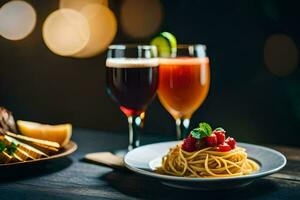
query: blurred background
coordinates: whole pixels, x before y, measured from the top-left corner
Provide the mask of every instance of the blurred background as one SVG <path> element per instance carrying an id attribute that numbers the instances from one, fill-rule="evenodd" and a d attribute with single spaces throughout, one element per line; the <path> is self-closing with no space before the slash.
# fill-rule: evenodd
<path id="1" fill-rule="evenodd" d="M 86 0 L 31 0 L 19 3 L 1 0 L 0 19 L 0 104 L 13 112 L 15 118 L 46 123 L 59 123 L 70 122 L 77 127 L 127 134 L 127 119 L 106 93 L 105 70 L 106 49 L 109 44 L 118 43 L 147 43 L 161 31 L 169 31 L 175 35 L 179 43 L 197 43 L 206 44 L 211 64 L 212 80 L 209 95 L 202 106 L 194 113 L 191 127 L 195 126 L 201 121 L 206 121 L 215 126 L 223 126 L 229 134 L 241 141 L 263 144 L 284 144 L 300 146 L 300 79 L 299 66 L 300 30 L 300 13 L 297 1 L 279 0 L 214 1 L 200 0 Z M 147 110 L 144 134 L 151 134 L 175 136 L 175 123 L 156 98 Z M 58 12 L 60 8 L 69 8 L 64 12 Z M 81 30 L 80 35 L 76 35 L 74 30 Z"/>

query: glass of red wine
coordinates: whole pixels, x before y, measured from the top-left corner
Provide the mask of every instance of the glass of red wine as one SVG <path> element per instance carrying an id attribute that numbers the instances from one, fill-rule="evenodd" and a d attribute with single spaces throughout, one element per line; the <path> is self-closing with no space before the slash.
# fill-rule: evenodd
<path id="1" fill-rule="evenodd" d="M 120 109 L 128 118 L 129 130 L 129 143 L 128 150 L 131 150 L 139 145 L 139 137 L 138 133 L 140 128 L 142 128 L 144 124 L 145 112 L 147 107 L 155 97 L 158 84 L 158 66 L 159 64 L 157 56 L 157 50 L 155 46 L 147 45 L 133 45 L 111 45 L 108 50 L 106 64 L 106 71 L 107 91 L 110 96 L 118 105 Z"/>

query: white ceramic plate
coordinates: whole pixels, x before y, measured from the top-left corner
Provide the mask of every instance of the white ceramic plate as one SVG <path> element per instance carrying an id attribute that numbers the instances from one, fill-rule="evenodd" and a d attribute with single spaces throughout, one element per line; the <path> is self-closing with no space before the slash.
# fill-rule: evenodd
<path id="1" fill-rule="evenodd" d="M 175 146 L 179 141 L 168 142 L 156 143 L 139 147 L 129 152 L 125 155 L 124 160 L 125 165 L 128 169 L 137 173 L 159 179 L 165 184 L 170 186 L 183 188 L 188 189 L 200 189 L 209 190 L 226 189 L 248 185 L 256 179 L 272 174 L 278 171 L 284 167 L 286 163 L 286 159 L 284 155 L 279 152 L 269 148 L 261 146 L 251 144 L 243 143 L 238 143 L 238 146 L 242 147 L 246 149 L 248 154 L 248 157 L 258 162 L 260 166 L 260 170 L 254 173 L 248 175 L 236 177 L 216 178 L 197 178 L 179 177 L 167 175 L 163 175 L 155 173 L 154 170 L 157 167 L 161 165 L 161 158 L 166 155 L 170 148 Z"/>

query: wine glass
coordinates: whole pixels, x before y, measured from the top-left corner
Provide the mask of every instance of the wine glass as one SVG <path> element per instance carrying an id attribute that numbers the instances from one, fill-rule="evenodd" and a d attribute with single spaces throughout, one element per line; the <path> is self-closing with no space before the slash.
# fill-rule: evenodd
<path id="1" fill-rule="evenodd" d="M 209 60 L 206 56 L 206 46 L 198 44 L 192 45 L 178 45 L 177 48 L 173 48 L 170 56 L 166 58 L 160 58 L 159 71 L 159 81 L 158 96 L 161 103 L 168 112 L 172 115 L 176 122 L 177 140 L 183 139 L 187 135 L 191 117 L 194 112 L 198 109 L 205 99 L 208 93 L 210 84 L 210 73 Z"/>
<path id="2" fill-rule="evenodd" d="M 137 45 L 134 44 L 130 45 L 111 45 L 108 50 L 106 64 L 106 69 L 107 91 L 111 98 L 116 102 L 123 113 L 127 116 L 129 127 L 129 143 L 128 150 L 131 150 L 139 145 L 139 140 L 138 129 L 142 128 L 144 124 L 145 112 L 147 107 L 155 97 L 158 84 L 158 66 L 159 64 L 157 56 L 157 50 L 155 46 L 147 45 Z"/>

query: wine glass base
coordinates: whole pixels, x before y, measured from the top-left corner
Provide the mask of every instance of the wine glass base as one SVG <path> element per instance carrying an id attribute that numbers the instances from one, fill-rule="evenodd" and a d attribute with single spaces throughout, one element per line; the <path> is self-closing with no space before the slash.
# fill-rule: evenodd
<path id="1" fill-rule="evenodd" d="M 118 156 L 123 158 L 128 152 L 128 149 L 118 149 L 120 150 L 116 150 L 111 153 L 116 154 L 114 155 Z"/>

